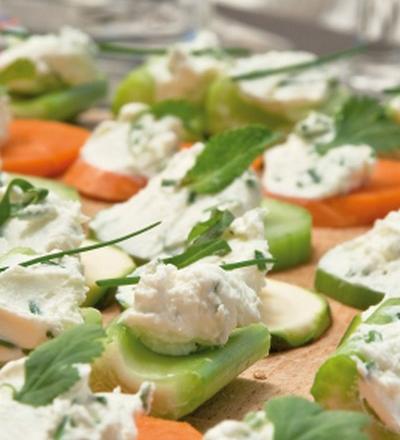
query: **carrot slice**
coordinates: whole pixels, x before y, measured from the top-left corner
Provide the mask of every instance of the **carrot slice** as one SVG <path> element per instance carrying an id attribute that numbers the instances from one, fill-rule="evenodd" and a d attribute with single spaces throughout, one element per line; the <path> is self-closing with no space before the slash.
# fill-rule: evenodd
<path id="1" fill-rule="evenodd" d="M 289 197 L 285 197 L 267 192 L 268 196 L 288 201 L 302 206 L 308 209 L 312 215 L 314 226 L 327 227 L 348 227 L 369 225 L 377 219 L 386 216 L 390 211 L 400 209 L 400 161 L 379 160 L 368 184 L 364 187 L 352 193 L 346 195 L 319 200 L 298 199 Z"/>
<path id="2" fill-rule="evenodd" d="M 28 119 L 13 120 L 10 126 L 10 136 L 8 141 L 3 147 L 1 151 L 2 169 L 7 171 L 40 176 L 55 176 L 62 173 L 77 157 L 80 149 L 90 134 L 88 130 L 60 122 Z"/>
<path id="3" fill-rule="evenodd" d="M 136 423 L 138 430 L 138 436 L 137 440 L 201 440 L 203 435 L 196 430 L 186 422 L 180 422 L 160 419 L 148 416 L 141 415 L 136 417 Z"/>
<path id="4" fill-rule="evenodd" d="M 86 196 L 97 199 L 110 202 L 120 202 L 128 199 L 136 193 L 147 184 L 147 178 L 143 176 L 131 176 L 120 174 L 97 168 L 80 158 L 79 157 L 67 171 L 63 178 L 64 182 L 76 188 L 81 193 Z"/>

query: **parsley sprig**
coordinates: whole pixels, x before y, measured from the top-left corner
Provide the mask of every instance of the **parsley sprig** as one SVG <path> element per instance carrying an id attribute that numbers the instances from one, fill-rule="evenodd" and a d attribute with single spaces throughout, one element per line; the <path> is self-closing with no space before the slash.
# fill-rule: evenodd
<path id="1" fill-rule="evenodd" d="M 348 99 L 340 110 L 335 114 L 335 137 L 330 142 L 317 144 L 317 151 L 323 154 L 335 147 L 347 144 L 356 145 L 365 144 L 371 146 L 378 155 L 389 155 L 394 152 L 399 150 L 400 144 L 400 125 L 396 124 L 386 113 L 384 108 L 377 99 L 367 96 L 353 96 Z"/>
<path id="2" fill-rule="evenodd" d="M 0 226 L 4 225 L 8 220 L 19 215 L 23 209 L 30 205 L 42 202 L 48 196 L 48 190 L 36 187 L 24 179 L 16 178 L 9 182 L 3 197 L 0 202 Z"/>
<path id="3" fill-rule="evenodd" d="M 25 363 L 25 378 L 23 387 L 14 393 L 14 399 L 18 401 L 35 407 L 50 404 L 56 397 L 70 389 L 80 379 L 76 364 L 90 363 L 103 353 L 105 333 L 100 325 L 83 324 L 66 331 L 56 338 L 43 344 L 32 352 L 28 357 Z"/>

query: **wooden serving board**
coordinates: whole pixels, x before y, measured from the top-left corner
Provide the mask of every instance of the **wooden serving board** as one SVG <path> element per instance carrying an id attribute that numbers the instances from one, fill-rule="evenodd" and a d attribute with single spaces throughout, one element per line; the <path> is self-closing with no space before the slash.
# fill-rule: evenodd
<path id="1" fill-rule="evenodd" d="M 259 409 L 271 396 L 293 394 L 310 397 L 310 389 L 317 369 L 328 356 L 333 352 L 357 310 L 339 303 L 333 300 L 329 300 L 333 319 L 333 326 L 317 341 L 304 347 L 274 354 L 256 363 L 230 384 L 186 419 L 189 422 L 201 431 L 206 430 L 220 421 L 228 418 L 241 419 L 248 411 Z M 350 239 L 366 231 L 367 228 L 333 229 L 322 228 L 314 228 L 313 235 L 313 257 L 310 263 L 294 269 L 270 275 L 272 278 L 292 283 L 307 288 L 312 288 L 315 268 L 321 256 L 329 249 L 337 244 Z M 89 217 L 104 207 L 108 204 L 87 200 L 83 200 L 83 210 Z M 105 316 L 105 321 L 116 312 L 111 309 Z"/>

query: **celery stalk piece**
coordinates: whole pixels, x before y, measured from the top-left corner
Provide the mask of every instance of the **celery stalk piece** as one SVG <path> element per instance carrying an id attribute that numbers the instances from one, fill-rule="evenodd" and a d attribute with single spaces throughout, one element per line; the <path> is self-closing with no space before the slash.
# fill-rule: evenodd
<path id="1" fill-rule="evenodd" d="M 8 173 L 4 173 L 7 177 L 8 181 L 15 178 L 21 178 L 28 181 L 35 186 L 39 188 L 44 188 L 54 193 L 63 199 L 75 201 L 79 201 L 80 200 L 78 192 L 72 187 L 61 182 L 56 180 L 37 177 L 23 174 L 10 173 L 6 172 Z"/>
<path id="2" fill-rule="evenodd" d="M 23 99 L 24 98 L 12 97 L 11 102 L 11 108 L 14 116 L 18 118 L 28 118 L 41 119 L 58 120 L 63 121 L 72 119 L 80 113 L 90 107 L 97 101 L 105 96 L 107 91 L 107 82 L 101 79 L 94 82 L 80 85 L 53 92 L 43 94 L 36 97 Z"/>
<path id="3" fill-rule="evenodd" d="M 336 352 L 322 365 L 318 371 L 313 384 L 311 392 L 317 402 L 326 408 L 333 409 L 354 410 L 369 413 L 373 418 L 373 422 L 370 428 L 370 435 L 372 439 L 379 440 L 389 440 L 400 439 L 400 434 L 393 433 L 383 425 L 366 401 L 362 398 L 360 390 L 360 383 L 361 377 L 358 371 L 356 360 L 358 358 L 362 360 L 367 361 L 362 354 L 357 351 L 357 344 L 351 339 L 357 329 L 358 329 L 364 324 L 384 325 L 399 319 L 397 313 L 391 313 L 391 310 L 398 311 L 400 304 L 400 298 L 392 298 L 383 301 L 369 317 L 363 320 L 361 316 L 355 318 L 351 324 Z"/>
<path id="4" fill-rule="evenodd" d="M 102 323 L 102 316 L 100 312 L 96 309 L 91 307 L 82 307 L 80 310 L 83 317 L 85 323 L 88 324 L 97 324 L 101 325 Z"/>
<path id="5" fill-rule="evenodd" d="M 96 284 L 96 280 L 107 278 L 116 278 L 125 277 L 134 270 L 135 264 L 129 255 L 116 246 L 108 246 L 110 247 L 101 248 L 91 251 L 83 253 L 80 256 L 87 285 L 89 289 L 86 299 L 83 306 L 92 306 L 97 305 L 105 299 L 108 293 L 114 290 L 106 287 L 101 287 Z M 90 240 L 86 240 L 81 244 L 84 246 L 95 244 L 97 241 Z"/>
<path id="6" fill-rule="evenodd" d="M 323 297 L 309 290 L 284 282 L 268 279 L 267 284 L 260 294 L 260 298 L 262 303 L 262 321 L 268 328 L 272 336 L 271 348 L 276 351 L 302 346 L 319 338 L 327 329 L 331 323 L 331 317 L 329 305 Z"/>
<path id="7" fill-rule="evenodd" d="M 131 102 L 140 102 L 150 104 L 154 102 L 155 86 L 153 78 L 145 67 L 141 67 L 130 72 L 122 81 L 118 86 L 115 93 L 112 104 L 112 109 L 114 114 L 117 114 L 122 106 Z"/>
<path id="8" fill-rule="evenodd" d="M 265 221 L 265 235 L 268 241 L 270 251 L 275 260 L 273 270 L 276 271 L 287 269 L 306 262 L 310 259 L 312 250 L 311 238 L 312 228 L 312 217 L 306 209 L 287 203 L 268 198 L 264 198 L 262 204 L 268 211 Z"/>
<path id="9" fill-rule="evenodd" d="M 319 268 L 318 267 L 315 277 L 315 289 L 327 295 L 340 302 L 359 309 L 365 309 L 380 302 L 384 298 L 384 293 L 369 289 L 368 287 L 357 284 L 353 284 L 341 279 Z"/>
<path id="10" fill-rule="evenodd" d="M 231 79 L 224 77 L 219 77 L 210 86 L 207 94 L 206 101 L 207 129 L 210 133 L 215 134 L 226 130 L 240 127 L 248 124 L 257 123 L 263 124 L 271 128 L 284 130 L 290 128 L 291 124 L 285 117 L 269 112 L 246 100 L 240 95 L 238 86 Z"/>
<path id="11" fill-rule="evenodd" d="M 115 324 L 108 328 L 109 339 L 103 356 L 94 363 L 92 371 L 91 384 L 93 390 L 111 390 L 118 386 L 125 392 L 135 392 L 145 380 L 154 383 L 156 388 L 152 408 L 152 414 L 157 416 L 176 419 L 192 412 L 215 394 L 253 363 L 267 355 L 270 347 L 270 334 L 263 324 L 256 324 L 234 331 L 226 345 L 220 348 L 211 348 L 186 356 L 176 357 L 157 354 L 144 346 L 126 326 Z"/>

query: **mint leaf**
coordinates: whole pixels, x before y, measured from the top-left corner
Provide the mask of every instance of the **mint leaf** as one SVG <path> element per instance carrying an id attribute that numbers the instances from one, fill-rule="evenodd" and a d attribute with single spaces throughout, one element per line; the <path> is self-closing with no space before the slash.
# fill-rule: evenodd
<path id="1" fill-rule="evenodd" d="M 369 417 L 359 412 L 345 411 L 325 411 L 320 405 L 299 397 L 293 396 L 274 398 L 266 404 L 264 409 L 268 420 L 274 425 L 274 440 L 335 440 L 339 439 L 348 440 L 368 440 L 368 436 L 364 431 L 369 422 Z"/>
<path id="2" fill-rule="evenodd" d="M 195 135 L 199 136 L 203 135 L 205 122 L 204 121 L 204 114 L 201 109 L 190 102 L 185 100 L 165 100 L 153 104 L 150 109 L 150 113 L 159 118 L 166 116 L 174 116 L 181 120 L 184 127 L 187 131 Z"/>
<path id="3" fill-rule="evenodd" d="M 100 325 L 83 324 L 65 332 L 56 338 L 42 345 L 31 353 L 25 363 L 25 379 L 23 387 L 15 394 L 14 399 L 18 401 L 35 407 L 49 404 L 59 395 L 69 390 L 80 378 L 75 364 L 90 363 L 102 353 L 104 348 L 103 343 L 106 334 Z"/>
<path id="4" fill-rule="evenodd" d="M 182 182 L 182 186 L 187 186 L 196 193 L 211 194 L 216 193 L 221 191 L 231 183 L 247 169 L 255 158 L 261 154 L 270 144 L 279 140 L 281 135 L 273 132 L 262 126 L 256 125 L 251 125 L 246 127 L 230 130 L 212 137 L 206 144 L 204 149 L 198 157 L 194 165 L 187 173 Z"/>
<path id="5" fill-rule="evenodd" d="M 349 98 L 335 116 L 335 129 L 336 133 L 334 139 L 327 143 L 317 145 L 317 150 L 323 154 L 335 147 L 347 144 L 356 145 L 365 144 L 369 145 L 380 155 L 390 154 L 400 148 L 400 125 L 396 124 L 386 113 L 384 108 L 376 99 L 366 96 L 354 96 Z"/>
<path id="6" fill-rule="evenodd" d="M 18 216 L 23 209 L 32 204 L 37 204 L 43 201 L 48 196 L 48 189 L 37 188 L 26 180 L 19 178 L 15 178 L 9 182 L 4 195 L 0 202 L 0 227 L 11 218 Z M 20 190 L 21 194 L 13 194 L 16 188 Z M 16 198 L 19 201 L 15 201 Z"/>

